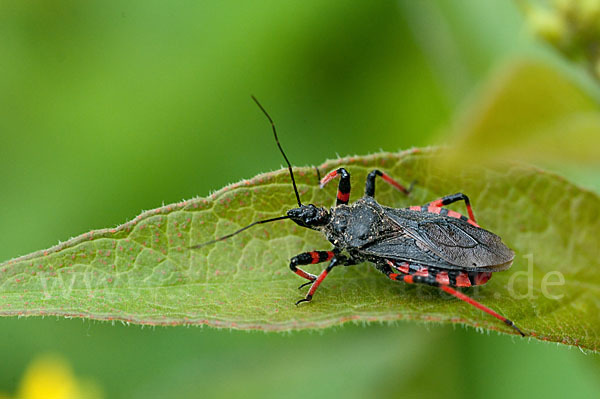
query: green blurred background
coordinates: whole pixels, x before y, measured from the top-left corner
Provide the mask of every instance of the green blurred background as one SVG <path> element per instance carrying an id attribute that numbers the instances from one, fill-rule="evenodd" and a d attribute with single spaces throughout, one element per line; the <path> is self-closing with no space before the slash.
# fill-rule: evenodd
<path id="1" fill-rule="evenodd" d="M 514 3 L 503 0 L 364 1 L 174 1 L 37 1 L 0 3 L 0 216 L 0 260 L 5 260 L 56 244 L 91 229 L 115 226 L 161 204 L 204 195 L 227 184 L 281 167 L 282 161 L 272 140 L 268 123 L 249 98 L 254 93 L 274 117 L 289 157 L 295 165 L 318 164 L 334 156 L 397 150 L 432 144 L 449 137 L 449 127 L 499 66 L 516 57 L 536 57 L 588 85 L 591 80 L 527 34 L 524 20 Z M 154 328 L 47 317 L 22 319 L 0 318 L 0 396 L 17 393 L 29 363 L 47 353 L 59 354 L 72 367 L 75 377 L 93 384 L 96 397 L 119 398 L 248 396 L 253 397 L 363 397 L 370 394 L 386 397 L 436 396 L 455 397 L 530 397 L 599 396 L 599 357 L 575 349 L 453 327 L 399 322 L 391 325 L 352 325 L 320 331 L 271 334 L 190 327 Z M 582 173 L 581 185 L 600 187 L 596 174 Z M 563 172 L 576 179 L 578 167 L 571 165 Z"/>

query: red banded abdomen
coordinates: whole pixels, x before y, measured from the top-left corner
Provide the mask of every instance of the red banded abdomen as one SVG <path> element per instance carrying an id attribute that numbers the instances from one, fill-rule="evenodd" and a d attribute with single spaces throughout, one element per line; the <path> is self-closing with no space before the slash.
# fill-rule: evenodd
<path id="1" fill-rule="evenodd" d="M 491 278 L 492 272 L 486 271 L 478 271 L 467 272 L 455 270 L 442 269 L 399 261 L 390 261 L 389 264 L 397 271 L 403 274 L 434 278 L 438 284 L 456 287 L 470 287 L 484 284 Z"/>

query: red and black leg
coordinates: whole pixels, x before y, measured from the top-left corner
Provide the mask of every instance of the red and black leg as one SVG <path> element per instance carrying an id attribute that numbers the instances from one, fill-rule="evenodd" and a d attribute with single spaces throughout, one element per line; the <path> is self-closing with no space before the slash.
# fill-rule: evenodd
<path id="1" fill-rule="evenodd" d="M 455 193 L 457 194 L 448 195 L 422 206 L 414 206 L 409 208 L 413 210 L 423 211 L 440 214 L 444 216 L 459 218 L 475 226 L 479 227 L 476 222 L 469 198 L 464 193 Z M 464 201 L 466 206 L 469 217 L 466 217 L 457 212 L 443 208 L 442 207 L 461 200 Z"/>
<path id="2" fill-rule="evenodd" d="M 296 266 L 302 265 L 315 264 L 328 261 L 332 259 L 335 255 L 333 251 L 312 251 L 308 252 L 302 253 L 293 257 L 290 261 L 290 269 L 296 274 L 306 279 L 310 280 L 310 282 L 302 285 L 299 288 L 311 283 L 317 279 L 317 276 L 307 272 L 306 272 Z"/>
<path id="3" fill-rule="evenodd" d="M 525 334 L 510 320 L 464 294 L 451 287 L 447 271 L 443 272 L 435 269 L 427 269 L 426 267 L 416 268 L 420 271 L 412 274 L 405 274 L 404 270 L 399 270 L 392 261 L 386 260 L 387 264 L 378 266 L 391 280 L 404 282 L 410 284 L 424 284 L 439 288 L 449 294 L 472 305 L 477 308 L 493 316 L 512 328 L 517 331 L 520 335 L 525 336 Z M 442 273 L 445 273 L 445 277 L 442 277 Z M 410 270 L 410 265 L 406 265 Z M 400 271 L 400 273 L 395 272 Z"/>
<path id="4" fill-rule="evenodd" d="M 413 184 L 412 182 L 409 188 L 407 188 L 402 185 L 385 173 L 378 170 L 373 170 L 367 175 L 365 189 L 365 196 L 374 197 L 375 193 L 375 180 L 377 176 L 381 177 L 385 181 L 400 191 L 407 195 L 408 195 L 412 189 Z"/>
<path id="5" fill-rule="evenodd" d="M 327 276 L 334 267 L 342 265 L 348 266 L 358 263 L 356 261 L 343 255 L 338 254 L 334 254 L 327 268 L 324 269 L 316 278 L 313 282 L 305 298 L 299 300 L 295 303 L 297 305 L 303 302 L 310 302 L 314 294 L 322 282 Z"/>
<path id="6" fill-rule="evenodd" d="M 339 168 L 329 173 L 322 179 L 320 183 L 320 187 L 322 188 L 329 182 L 336 177 L 340 176 L 340 181 L 338 187 L 337 197 L 336 201 L 336 205 L 348 204 L 350 193 L 351 188 L 350 179 L 350 174 L 343 168 Z"/>

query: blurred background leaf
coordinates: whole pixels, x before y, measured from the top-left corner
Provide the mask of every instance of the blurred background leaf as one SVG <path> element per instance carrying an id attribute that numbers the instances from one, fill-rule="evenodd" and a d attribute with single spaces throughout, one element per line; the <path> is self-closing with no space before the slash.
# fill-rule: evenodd
<path id="1" fill-rule="evenodd" d="M 282 162 L 271 139 L 268 125 L 248 96 L 256 94 L 275 119 L 289 157 L 297 165 L 316 164 L 335 155 L 361 154 L 426 145 L 443 139 L 458 110 L 464 113 L 474 89 L 483 87 L 489 73 L 510 58 L 527 54 L 554 67 L 598 101 L 598 89 L 586 72 L 560 59 L 551 49 L 530 39 L 515 3 L 498 0 L 363 2 L 262 2 L 41 1 L 0 3 L 0 180 L 3 190 L 0 200 L 0 260 L 13 258 L 96 228 L 115 226 L 147 209 L 193 197 L 280 166 Z M 287 396 L 358 396 L 366 392 L 392 397 L 402 394 L 504 397 L 508 385 L 513 396 L 598 396 L 598 359 L 573 350 L 541 344 L 530 344 L 494 335 L 486 337 L 460 329 L 408 325 L 349 327 L 312 334 L 270 335 L 191 328 L 154 329 L 67 320 L 2 318 L 0 322 L 0 391 L 14 393 L 27 365 L 42 352 L 61 352 L 78 375 L 93 377 L 108 397 L 182 397 L 232 393 L 264 397 Z M 597 173 L 589 173 L 575 162 L 558 171 L 591 189 L 599 187 Z M 405 384 L 390 383 L 389 375 L 401 376 Z"/>
<path id="2" fill-rule="evenodd" d="M 600 110 L 596 101 L 585 91 L 554 68 L 538 61 L 528 60 L 518 60 L 502 66 L 457 119 L 453 133 L 447 137 L 448 142 L 455 145 L 455 151 L 449 152 L 450 159 L 460 166 L 491 163 L 507 158 L 529 162 L 558 171 L 591 188 L 600 191 L 596 177 L 600 166 Z"/>

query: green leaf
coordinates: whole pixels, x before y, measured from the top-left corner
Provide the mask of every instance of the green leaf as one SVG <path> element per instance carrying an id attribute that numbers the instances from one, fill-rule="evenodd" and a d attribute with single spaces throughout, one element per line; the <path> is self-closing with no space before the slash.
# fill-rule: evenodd
<path id="1" fill-rule="evenodd" d="M 256 227 L 222 242 L 193 251 L 189 247 L 228 233 L 261 218 L 278 216 L 296 205 L 287 170 L 280 170 L 229 186 L 205 198 L 198 198 L 148 211 L 120 227 L 90 232 L 48 249 L 0 264 L 0 315 L 62 315 L 156 325 L 200 324 L 243 329 L 281 330 L 319 328 L 354 321 L 414 320 L 457 323 L 510 333 L 514 332 L 496 319 L 431 287 L 406 286 L 389 280 L 369 264 L 335 268 L 317 292 L 311 304 L 294 305 L 307 291 L 296 289 L 304 281 L 289 271 L 289 258 L 303 251 L 332 247 L 317 231 L 304 229 L 286 220 Z M 319 167 L 322 172 L 344 164 L 351 173 L 354 186 L 351 201 L 361 196 L 366 173 L 378 167 L 406 182 L 417 180 L 416 189 L 408 198 L 379 181 L 376 197 L 381 204 L 398 207 L 423 204 L 440 196 L 460 191 L 470 195 L 479 224 L 501 236 L 516 253 L 515 263 L 509 271 L 496 273 L 487 285 L 467 290 L 469 295 L 507 316 L 535 338 L 598 350 L 600 325 L 600 250 L 597 244 L 600 202 L 598 196 L 575 186 L 561 178 L 526 165 L 513 164 L 495 169 L 467 168 L 453 172 L 441 166 L 439 152 L 433 148 L 393 154 L 387 153 L 329 161 Z M 334 202 L 336 187 L 319 190 L 314 168 L 296 168 L 296 175 L 303 202 L 329 206 Z M 559 280 L 558 273 L 564 277 L 565 284 L 543 286 L 544 279 L 551 283 Z M 307 266 L 316 273 L 323 265 Z M 459 204 L 452 208 L 465 212 Z"/>

